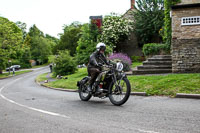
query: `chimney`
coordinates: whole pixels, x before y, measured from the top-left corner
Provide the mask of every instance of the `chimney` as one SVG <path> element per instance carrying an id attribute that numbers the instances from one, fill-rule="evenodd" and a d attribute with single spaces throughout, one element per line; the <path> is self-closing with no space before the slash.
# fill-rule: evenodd
<path id="1" fill-rule="evenodd" d="M 136 0 L 131 0 L 131 9 L 134 9 L 135 1 Z"/>

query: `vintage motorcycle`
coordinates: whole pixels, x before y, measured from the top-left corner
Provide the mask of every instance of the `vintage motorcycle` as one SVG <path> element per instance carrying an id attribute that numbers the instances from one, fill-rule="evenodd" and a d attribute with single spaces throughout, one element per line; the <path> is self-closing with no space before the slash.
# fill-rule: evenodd
<path id="1" fill-rule="evenodd" d="M 92 87 L 93 92 L 89 92 L 87 88 L 88 88 L 89 83 L 87 82 L 89 81 L 91 77 L 87 76 L 82 79 L 82 80 L 77 82 L 78 90 L 80 98 L 83 101 L 88 101 L 92 96 L 102 98 L 102 99 L 105 98 L 109 97 L 110 100 L 112 104 L 119 106 L 125 103 L 128 99 L 130 95 L 131 91 L 131 86 L 129 80 L 128 80 L 126 75 L 123 71 L 123 64 L 120 62 L 119 62 L 115 64 L 117 65 L 111 65 L 113 64 L 108 65 L 104 65 L 102 66 L 102 70 L 101 72 L 96 79 Z"/>

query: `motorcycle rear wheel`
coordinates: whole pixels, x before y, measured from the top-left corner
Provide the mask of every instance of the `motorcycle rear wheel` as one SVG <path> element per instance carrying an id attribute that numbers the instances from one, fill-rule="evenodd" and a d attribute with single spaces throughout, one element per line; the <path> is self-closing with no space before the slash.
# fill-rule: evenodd
<path id="1" fill-rule="evenodd" d="M 131 91 L 131 86 L 129 80 L 127 78 L 123 78 L 120 82 L 119 86 L 115 86 L 113 82 L 111 85 L 111 88 L 109 96 L 109 98 L 112 104 L 117 105 L 115 106 L 119 106 L 125 103 L 128 99 L 130 95 Z"/>
<path id="2" fill-rule="evenodd" d="M 82 101 L 86 101 L 90 100 L 91 96 L 92 96 L 90 92 L 88 92 L 87 87 L 87 86 L 85 83 L 83 86 L 82 84 L 79 88 L 79 92 L 78 90 L 79 94 L 79 96 Z"/>

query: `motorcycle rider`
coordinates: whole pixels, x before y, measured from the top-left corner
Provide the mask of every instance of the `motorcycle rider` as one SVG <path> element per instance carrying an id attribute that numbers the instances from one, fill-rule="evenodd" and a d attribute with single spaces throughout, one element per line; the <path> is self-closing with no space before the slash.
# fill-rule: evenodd
<path id="1" fill-rule="evenodd" d="M 88 68 L 88 76 L 91 76 L 91 78 L 89 82 L 88 91 L 91 92 L 92 92 L 92 86 L 99 74 L 100 74 L 102 65 L 107 64 L 105 65 L 109 65 L 109 63 L 106 58 L 104 54 L 104 53 L 106 49 L 106 45 L 104 43 L 100 42 L 101 43 L 98 43 L 96 47 L 96 51 L 95 52 L 91 54 L 89 61 Z"/>

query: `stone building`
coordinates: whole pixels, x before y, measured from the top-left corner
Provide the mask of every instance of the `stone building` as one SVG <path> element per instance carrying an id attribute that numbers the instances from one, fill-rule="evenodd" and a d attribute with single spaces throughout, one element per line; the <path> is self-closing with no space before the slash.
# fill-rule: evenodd
<path id="1" fill-rule="evenodd" d="M 141 46 L 139 47 L 138 43 L 139 41 L 136 36 L 134 32 L 132 32 L 129 37 L 130 38 L 125 41 L 120 43 L 118 47 L 119 50 L 120 48 L 121 52 L 126 53 L 130 56 L 144 56 L 142 52 L 142 48 Z M 127 18 L 126 19 L 134 21 L 133 12 L 134 11 L 136 10 L 134 6 L 135 4 L 135 0 L 130 0 L 131 4 L 131 6 L 129 10 L 123 15 L 123 18 Z M 151 41 L 155 43 L 159 43 L 161 42 L 161 38 L 157 36 L 153 37 Z"/>
<path id="2" fill-rule="evenodd" d="M 172 18 L 172 53 L 171 51 L 172 57 L 172 72 L 176 73 L 195 72 L 200 72 L 200 0 L 182 0 L 182 2 L 181 3 L 174 6 L 172 6 L 172 10 L 171 14 Z"/>
<path id="3" fill-rule="evenodd" d="M 138 46 L 138 41 L 136 35 L 133 33 L 131 33 L 131 34 L 127 40 L 123 42 L 122 41 L 118 47 L 118 49 L 121 49 L 120 53 L 121 52 L 128 54 L 130 56 L 141 56 L 143 55 L 142 50 L 142 48 Z M 127 19 L 135 21 L 133 19 L 132 11 L 136 9 L 134 9 L 135 1 L 136 0 L 131 0 L 130 3 L 131 1 L 131 6 L 129 10 L 122 16 Z"/>

